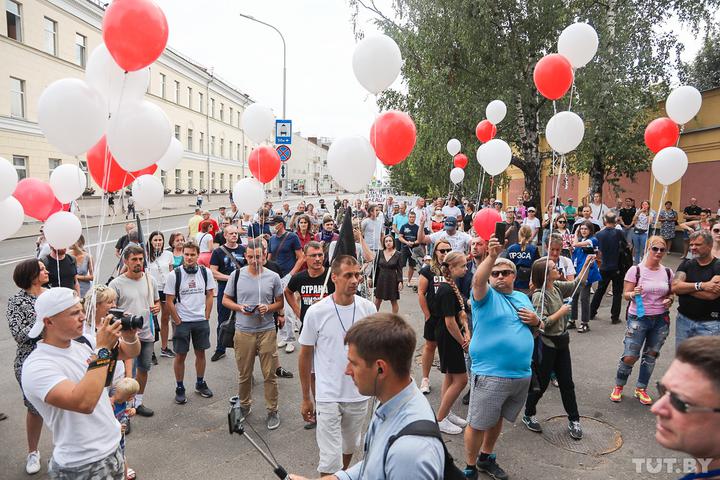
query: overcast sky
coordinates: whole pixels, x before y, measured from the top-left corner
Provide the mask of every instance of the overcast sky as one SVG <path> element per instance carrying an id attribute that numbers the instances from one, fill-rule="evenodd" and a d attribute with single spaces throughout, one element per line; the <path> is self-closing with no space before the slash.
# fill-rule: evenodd
<path id="1" fill-rule="evenodd" d="M 287 45 L 287 117 L 294 121 L 294 130 L 306 136 L 336 137 L 355 134 L 367 135 L 377 110 L 374 97 L 367 94 L 354 77 L 351 64 L 355 41 L 351 21 L 351 12 L 346 0 L 206 0 L 199 2 L 155 0 L 164 10 L 170 26 L 170 46 L 203 65 L 214 68 L 215 73 L 255 100 L 271 107 L 279 119 L 282 114 L 282 43 L 277 33 L 267 27 L 240 17 L 239 11 L 274 25 L 284 34 Z M 691 34 L 682 32 L 680 37 L 686 48 L 683 59 L 692 59 L 700 43 Z M 366 14 L 361 24 L 367 33 L 375 31 Z M 390 0 L 378 0 L 377 5 L 387 5 Z"/>

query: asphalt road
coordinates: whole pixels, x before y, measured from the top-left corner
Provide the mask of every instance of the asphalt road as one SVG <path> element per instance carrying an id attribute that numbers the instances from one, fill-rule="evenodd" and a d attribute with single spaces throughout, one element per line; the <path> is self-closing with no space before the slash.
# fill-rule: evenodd
<path id="1" fill-rule="evenodd" d="M 528 431 L 519 420 L 515 425 L 506 423 L 496 449 L 498 461 L 514 479 L 623 479 L 646 477 L 648 473 L 635 471 L 641 459 L 678 458 L 682 456 L 662 448 L 654 440 L 654 418 L 649 409 L 630 397 L 638 369 L 632 374 L 623 403 L 615 404 L 607 399 L 613 385 L 616 366 L 622 351 L 624 325 L 609 325 L 610 298 L 606 298 L 589 334 L 572 333 L 571 346 L 577 397 L 581 414 L 606 422 L 621 434 L 622 446 L 607 455 L 585 455 L 551 444 L 545 437 Z M 237 393 L 237 380 L 233 355 L 230 349 L 227 358 L 208 364 L 206 379 L 215 396 L 205 399 L 189 391 L 187 405 L 174 405 L 174 382 L 171 359 L 159 358 L 160 364 L 151 371 L 144 402 L 156 412 L 154 417 L 133 419 L 133 431 L 127 438 L 127 461 L 141 479 L 190 478 L 221 479 L 239 478 L 250 479 L 274 478 L 268 466 L 246 439 L 228 435 L 226 417 L 229 397 Z M 248 422 L 266 442 L 280 463 L 290 471 L 312 477 L 316 476 L 317 450 L 314 431 L 304 430 L 299 410 L 301 397 L 298 379 L 279 379 L 281 427 L 271 433 L 265 428 L 261 374 L 256 364 L 255 409 Z M 0 327 L 0 410 L 10 417 L 0 423 L 0 479 L 23 479 L 26 452 L 25 413 L 20 392 L 12 371 L 15 344 L 6 327 Z M 16 289 L 12 282 L 12 270 L 16 262 L 33 254 L 34 244 L 28 239 L 3 241 L 0 251 L 0 304 L 4 306 Z M 408 288 L 401 293 L 401 312 L 415 328 L 421 340 L 422 321 L 415 294 Z M 551 385 L 538 407 L 538 418 L 543 420 L 563 413 L 558 390 Z M 107 248 L 102 258 L 99 279 L 106 279 L 114 263 L 113 243 L 122 233 L 122 226 L 109 228 Z M 591 432 L 590 420 L 583 420 L 586 430 L 582 444 L 571 444 L 562 433 L 559 438 L 574 447 L 614 443 L 607 434 Z M 674 328 L 657 363 L 653 380 L 659 379 L 674 356 Z M 183 216 L 151 221 L 150 228 L 169 232 L 185 226 L 187 218 Z M 46 478 L 46 463 L 52 451 L 52 437 L 45 428 L 40 442 L 43 470 L 36 478 Z M 448 447 L 460 465 L 463 458 L 462 436 L 446 436 Z M 441 376 L 435 369 L 431 376 L 433 390 L 428 399 L 434 407 L 438 407 Z M 281 365 L 297 374 L 297 355 L 280 352 Z M 649 475 L 661 479 L 679 478 L 682 474 L 663 472 Z M 193 361 L 188 357 L 186 382 L 192 385 Z M 90 244 L 97 243 L 97 233 L 92 229 L 87 237 Z M 463 416 L 467 409 L 458 402 L 455 411 Z M 670 263 L 675 267 L 678 258 L 671 258 Z M 421 373 L 417 362 L 416 375 Z"/>

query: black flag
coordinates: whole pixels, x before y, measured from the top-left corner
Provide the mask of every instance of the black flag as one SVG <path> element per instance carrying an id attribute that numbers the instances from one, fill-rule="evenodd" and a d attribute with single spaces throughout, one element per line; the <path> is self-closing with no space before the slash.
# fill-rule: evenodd
<path id="1" fill-rule="evenodd" d="M 344 212 L 342 225 L 340 226 L 339 237 L 330 264 L 339 255 L 350 255 L 357 258 L 357 254 L 352 222 L 352 209 L 348 206 Z"/>

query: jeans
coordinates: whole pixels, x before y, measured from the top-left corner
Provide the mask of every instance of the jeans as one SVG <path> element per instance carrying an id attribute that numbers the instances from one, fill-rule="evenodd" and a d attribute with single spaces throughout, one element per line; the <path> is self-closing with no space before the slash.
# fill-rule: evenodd
<path id="1" fill-rule="evenodd" d="M 693 320 L 678 312 L 676 324 L 676 350 L 685 339 L 697 336 L 720 336 L 720 320 Z"/>
<path id="2" fill-rule="evenodd" d="M 642 233 L 638 230 L 634 230 L 632 240 L 633 248 L 633 252 L 634 266 L 640 263 L 642 259 L 644 254 L 645 246 L 648 236 L 647 230 Z"/>
<path id="3" fill-rule="evenodd" d="M 228 320 L 231 315 L 231 311 L 222 305 L 222 301 L 224 294 L 224 292 L 227 282 L 218 281 L 217 304 L 218 321 L 216 331 L 217 335 L 216 350 L 214 351 L 221 353 L 225 353 L 226 348 L 220 345 L 220 328 L 221 324 Z"/>
<path id="4" fill-rule="evenodd" d="M 590 317 L 594 318 L 596 315 L 608 286 L 612 281 L 612 294 L 613 292 L 611 311 L 611 320 L 619 320 L 621 305 L 624 277 L 620 271 L 606 271 L 600 270 L 602 278 L 599 283 L 591 302 L 590 311 Z"/>
<path id="5" fill-rule="evenodd" d="M 540 388 L 540 392 L 535 392 L 531 389 L 528 395 L 525 408 L 525 416 L 532 416 L 536 414 L 536 408 L 537 404 L 542 397 L 548 386 L 550 380 L 551 372 L 555 372 L 558 382 L 563 406 L 567 414 L 570 421 L 579 421 L 579 416 L 572 374 L 571 356 L 569 348 L 557 349 L 542 343 L 541 347 L 542 351 L 541 359 L 539 364 L 538 373 Z"/>
<path id="6" fill-rule="evenodd" d="M 624 350 L 623 355 L 619 362 L 616 377 L 616 385 L 621 386 L 625 385 L 633 367 L 622 360 L 626 357 L 632 357 L 639 358 L 642 348 L 642 356 L 636 388 L 646 388 L 648 384 L 660 351 L 669 333 L 669 317 L 667 313 L 656 315 L 648 315 L 641 317 L 632 314 L 628 315 L 626 334 L 624 340 Z"/>
<path id="7" fill-rule="evenodd" d="M 571 320 L 576 321 L 578 317 L 578 298 L 580 302 L 581 323 L 586 324 L 589 322 L 590 304 L 590 298 L 591 284 L 586 284 L 584 285 L 580 285 L 573 296 L 571 307 Z"/>

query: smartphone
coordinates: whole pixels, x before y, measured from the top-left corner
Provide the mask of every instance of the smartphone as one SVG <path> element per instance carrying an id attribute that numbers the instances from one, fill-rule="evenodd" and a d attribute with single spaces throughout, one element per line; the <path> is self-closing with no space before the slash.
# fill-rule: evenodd
<path id="1" fill-rule="evenodd" d="M 247 305 L 243 309 L 245 313 L 251 313 L 255 312 L 256 309 L 257 311 L 258 305 L 250 306 L 252 305 Z"/>
<path id="2" fill-rule="evenodd" d="M 503 245 L 505 242 L 505 235 L 507 227 L 507 224 L 504 222 L 496 222 L 495 227 L 495 235 L 500 245 Z"/>
<path id="3" fill-rule="evenodd" d="M 582 247 L 582 251 L 586 254 L 594 254 L 595 252 L 595 251 L 594 247 L 590 246 L 584 246 L 586 247 Z"/>

